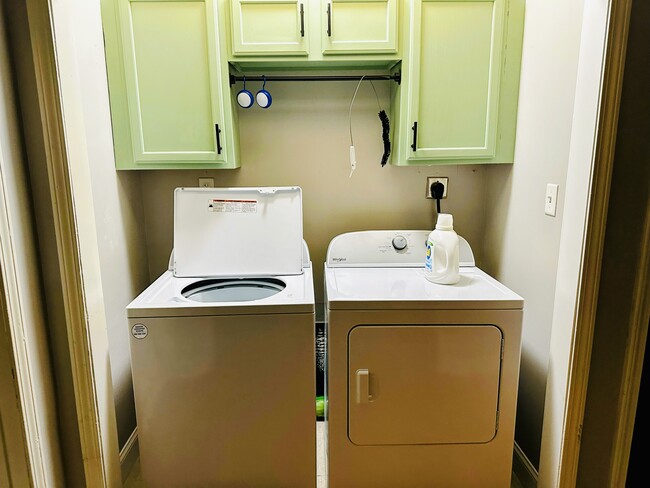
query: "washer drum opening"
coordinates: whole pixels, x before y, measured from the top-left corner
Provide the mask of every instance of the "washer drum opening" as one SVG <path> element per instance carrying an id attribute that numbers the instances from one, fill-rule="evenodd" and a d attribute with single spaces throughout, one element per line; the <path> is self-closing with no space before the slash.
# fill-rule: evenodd
<path id="1" fill-rule="evenodd" d="M 209 279 L 198 281 L 184 288 L 181 293 L 186 298 L 198 302 L 233 302 L 254 301 L 270 297 L 282 291 L 287 286 L 284 282 L 275 278 L 227 278 L 223 279 Z"/>

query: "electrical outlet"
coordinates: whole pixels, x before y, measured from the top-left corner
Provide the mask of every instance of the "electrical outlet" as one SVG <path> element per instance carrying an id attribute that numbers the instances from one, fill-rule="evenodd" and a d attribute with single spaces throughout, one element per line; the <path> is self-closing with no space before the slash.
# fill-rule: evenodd
<path id="1" fill-rule="evenodd" d="M 214 187 L 214 178 L 210 177 L 201 177 L 199 178 L 198 179 L 198 186 L 201 187 Z"/>
<path id="2" fill-rule="evenodd" d="M 444 192 L 442 197 L 443 199 L 447 198 L 448 191 L 449 177 L 427 177 L 426 198 L 431 200 L 433 197 L 431 193 L 431 185 L 437 181 L 442 183 L 444 186 Z"/>

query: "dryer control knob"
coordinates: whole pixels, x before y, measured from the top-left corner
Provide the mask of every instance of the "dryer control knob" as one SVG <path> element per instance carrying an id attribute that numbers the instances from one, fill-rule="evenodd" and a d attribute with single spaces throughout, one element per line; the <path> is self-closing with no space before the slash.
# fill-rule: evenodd
<path id="1" fill-rule="evenodd" d="M 407 246 L 407 242 L 406 238 L 400 235 L 396 235 L 392 240 L 392 245 L 394 249 L 400 251 L 406 249 Z"/>

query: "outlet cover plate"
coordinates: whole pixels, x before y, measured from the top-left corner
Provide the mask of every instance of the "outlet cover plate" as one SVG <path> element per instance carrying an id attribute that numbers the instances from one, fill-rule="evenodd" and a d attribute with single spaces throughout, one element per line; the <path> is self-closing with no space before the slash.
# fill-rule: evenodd
<path id="1" fill-rule="evenodd" d="M 429 199 L 433 199 L 431 192 L 431 185 L 437 181 L 441 182 L 444 186 L 444 190 L 443 194 L 442 199 L 447 199 L 449 179 L 448 177 L 433 177 L 429 176 L 431 177 L 427 177 L 426 198 Z"/>
<path id="2" fill-rule="evenodd" d="M 199 178 L 198 179 L 198 186 L 201 187 L 214 187 L 214 178 L 210 177 L 201 177 Z"/>

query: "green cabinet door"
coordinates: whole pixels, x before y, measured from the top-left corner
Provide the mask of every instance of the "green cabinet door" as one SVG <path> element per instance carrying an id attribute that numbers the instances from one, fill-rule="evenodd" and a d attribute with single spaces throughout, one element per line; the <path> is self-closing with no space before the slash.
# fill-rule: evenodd
<path id="1" fill-rule="evenodd" d="M 232 50 L 234 55 L 239 56 L 272 55 L 308 55 L 307 19 L 309 0 L 231 0 L 231 8 Z"/>
<path id="2" fill-rule="evenodd" d="M 323 15 L 322 36 L 322 49 L 324 54 L 355 53 L 393 53 L 397 51 L 398 0 L 321 0 L 321 7 Z"/>
<path id="3" fill-rule="evenodd" d="M 472 159 L 493 158 L 496 151 L 500 88 L 505 34 L 506 0 L 414 0 L 411 15 L 411 47 L 409 78 L 411 84 L 407 118 L 409 126 L 402 129 L 410 131 L 410 151 L 407 150 L 408 159 L 451 160 L 458 158 Z"/>
<path id="4" fill-rule="evenodd" d="M 107 60 L 117 169 L 140 169 L 168 167 L 226 167 L 226 146 L 231 139 L 225 136 L 220 71 L 215 24 L 215 11 L 211 0 L 114 0 L 104 7 Z"/>

